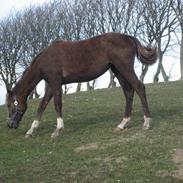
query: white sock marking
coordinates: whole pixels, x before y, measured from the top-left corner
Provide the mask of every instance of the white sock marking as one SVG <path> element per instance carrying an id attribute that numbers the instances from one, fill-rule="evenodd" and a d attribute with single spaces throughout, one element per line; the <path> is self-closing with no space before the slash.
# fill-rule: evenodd
<path id="1" fill-rule="evenodd" d="M 64 125 L 63 120 L 60 116 L 58 119 L 57 117 L 57 129 L 60 129 L 58 130 L 63 129 L 64 129 Z"/>
<path id="2" fill-rule="evenodd" d="M 120 129 L 124 129 L 125 125 L 132 119 L 129 117 L 127 118 L 123 118 L 122 122 L 118 125 L 119 130 Z"/>
<path id="3" fill-rule="evenodd" d="M 32 135 L 35 129 L 37 129 L 39 126 L 39 121 L 38 120 L 34 120 L 32 124 L 30 129 L 27 131 L 26 135 Z"/>
<path id="4" fill-rule="evenodd" d="M 150 123 L 152 119 L 149 117 L 144 116 L 144 121 L 143 128 L 145 129 L 149 129 L 150 127 Z"/>
<path id="5" fill-rule="evenodd" d="M 64 123 L 62 118 L 60 117 L 58 118 L 57 119 L 57 126 L 55 130 L 52 134 L 51 137 L 54 138 L 58 136 L 59 136 L 60 131 L 63 129 L 64 129 Z"/>

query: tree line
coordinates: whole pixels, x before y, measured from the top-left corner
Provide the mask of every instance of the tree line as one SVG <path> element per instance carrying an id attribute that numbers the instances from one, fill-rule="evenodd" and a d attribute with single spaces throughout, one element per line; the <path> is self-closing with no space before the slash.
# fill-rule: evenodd
<path id="1" fill-rule="evenodd" d="M 156 44 L 159 57 L 157 69 L 153 79 L 155 83 L 159 81 L 160 73 L 162 74 L 164 81 L 169 81 L 169 76 L 164 68 L 163 63 L 164 55 L 170 51 L 175 46 L 180 49 L 180 61 L 181 79 L 183 79 L 183 0 L 54 0 L 39 6 L 30 6 L 23 10 L 15 12 L 0 20 L 0 78 L 4 83 L 7 88 L 11 89 L 17 81 L 25 68 L 27 68 L 34 57 L 42 50 L 54 41 L 59 39 L 70 40 L 79 40 L 84 39 L 108 32 L 119 32 L 137 37 L 142 43 L 151 45 Z M 148 66 L 144 65 L 141 65 L 142 72 L 139 79 L 143 82 L 145 76 L 148 71 Z M 116 86 L 114 75 L 110 71 L 110 79 L 108 87 L 112 87 Z M 95 80 L 87 83 L 87 89 L 90 90 L 95 88 Z M 77 91 L 81 91 L 81 83 L 78 83 L 77 87 Z M 68 88 L 66 84 L 63 91 L 67 92 Z"/>

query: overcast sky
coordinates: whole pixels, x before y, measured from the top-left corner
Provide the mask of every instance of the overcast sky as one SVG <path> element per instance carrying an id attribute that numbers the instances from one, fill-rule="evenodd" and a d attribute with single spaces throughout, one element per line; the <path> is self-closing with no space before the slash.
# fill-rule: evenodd
<path id="1" fill-rule="evenodd" d="M 33 4 L 37 5 L 41 4 L 45 2 L 49 2 L 49 0 L 0 0 L 0 19 L 4 18 L 5 17 L 11 13 L 13 11 L 15 11 L 23 9 L 31 4 Z"/>

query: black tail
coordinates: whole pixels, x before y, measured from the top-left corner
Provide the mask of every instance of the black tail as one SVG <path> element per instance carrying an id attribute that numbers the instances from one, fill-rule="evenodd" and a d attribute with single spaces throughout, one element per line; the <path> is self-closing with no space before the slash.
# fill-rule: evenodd
<path id="1" fill-rule="evenodd" d="M 157 48 L 155 47 L 148 47 L 142 46 L 138 39 L 137 39 L 133 37 L 132 37 L 136 45 L 137 51 L 137 57 L 142 63 L 146 65 L 150 65 L 154 64 L 157 60 L 158 56 L 157 52 Z"/>

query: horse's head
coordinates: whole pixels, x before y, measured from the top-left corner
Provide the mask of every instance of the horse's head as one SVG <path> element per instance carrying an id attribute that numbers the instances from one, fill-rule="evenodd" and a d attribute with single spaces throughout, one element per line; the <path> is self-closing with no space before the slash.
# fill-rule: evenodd
<path id="1" fill-rule="evenodd" d="M 17 128 L 23 116 L 23 115 L 25 112 L 27 108 L 27 105 L 25 100 L 21 99 L 22 98 L 15 95 L 17 94 L 14 94 L 11 90 L 7 90 L 7 96 L 6 101 L 8 109 L 9 114 L 9 118 L 7 123 L 10 129 L 11 128 Z"/>

